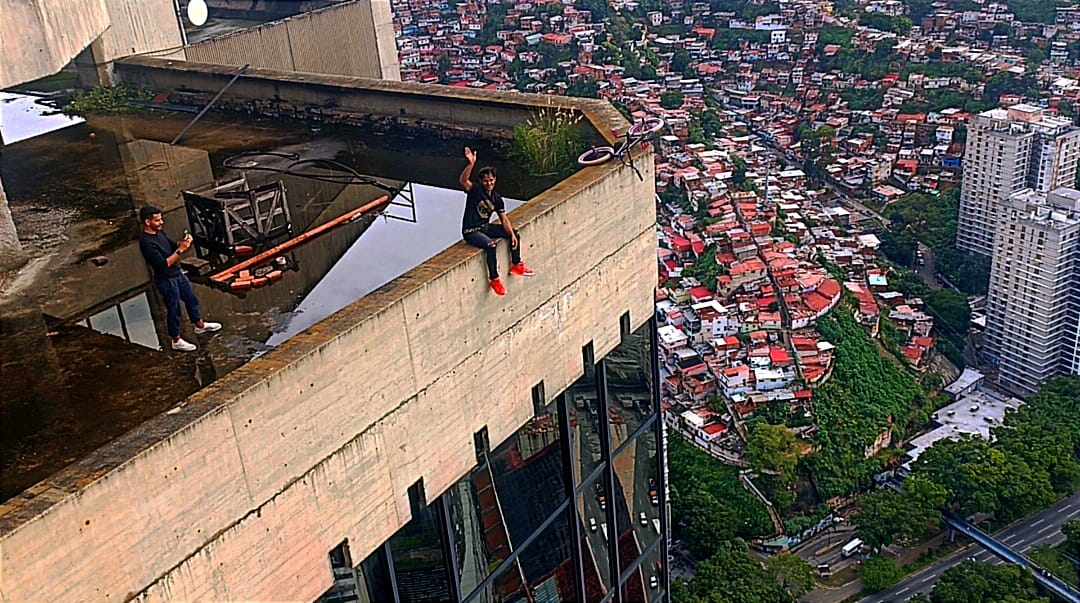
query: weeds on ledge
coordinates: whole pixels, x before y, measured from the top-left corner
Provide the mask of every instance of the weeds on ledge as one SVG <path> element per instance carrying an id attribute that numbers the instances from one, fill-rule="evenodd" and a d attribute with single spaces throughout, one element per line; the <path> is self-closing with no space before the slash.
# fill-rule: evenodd
<path id="1" fill-rule="evenodd" d="M 555 174 L 567 171 L 575 164 L 577 156 L 584 150 L 584 144 L 576 126 L 581 119 L 581 115 L 569 109 L 547 107 L 539 110 L 528 121 L 515 125 L 511 156 L 535 175 Z"/>
<path id="2" fill-rule="evenodd" d="M 153 98 L 153 94 L 150 90 L 137 88 L 123 84 L 114 87 L 98 86 L 90 90 L 79 93 L 62 109 L 64 113 L 70 115 L 81 115 L 91 113 L 117 113 L 132 110 L 131 100 L 148 101 Z"/>

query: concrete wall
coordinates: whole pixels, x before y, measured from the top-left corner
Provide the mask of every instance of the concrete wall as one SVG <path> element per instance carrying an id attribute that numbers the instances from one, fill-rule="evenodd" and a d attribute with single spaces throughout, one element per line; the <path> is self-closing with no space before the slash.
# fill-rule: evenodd
<path id="1" fill-rule="evenodd" d="M 109 13 L 110 25 L 100 38 L 101 52 L 95 58 L 99 61 L 112 62 L 119 58 L 151 51 L 162 51 L 159 56 L 184 56 L 179 52 L 182 45 L 182 35 L 173 0 L 107 0 L 106 5 Z"/>
<path id="2" fill-rule="evenodd" d="M 481 252 L 460 243 L 196 394 L 176 409 L 158 417 L 0 507 L 0 601 L 79 600 L 312 600 L 332 584 L 327 552 L 347 537 L 354 559 L 362 559 L 410 519 L 407 489 L 421 478 L 430 499 L 445 491 L 474 464 L 473 434 L 486 426 L 495 446 L 532 416 L 531 388 L 542 380 L 550 398 L 581 376 L 581 347 L 591 341 L 599 358 L 619 343 L 619 316 L 628 310 L 634 326 L 651 316 L 656 266 L 651 156 L 641 154 L 644 182 L 616 162 L 581 170 L 511 213 L 522 235 L 525 257 L 539 274 L 531 279 L 507 278 L 508 296 L 499 299 L 488 292 Z M 617 113 L 602 103 L 582 101 L 583 110 L 598 127 L 626 127 Z M 444 110 L 450 90 L 430 100 L 432 114 Z M 508 109 L 489 96 L 490 113 Z"/>
<path id="3" fill-rule="evenodd" d="M 4 0 L 0 5 L 0 90 L 56 73 L 110 26 L 105 0 Z"/>
<path id="4" fill-rule="evenodd" d="M 216 106 L 272 116 L 307 118 L 381 128 L 396 126 L 437 127 L 473 135 L 509 139 L 514 125 L 529 119 L 541 108 L 563 108 L 583 114 L 582 132 L 591 142 L 610 144 L 612 130 L 627 127 L 619 113 L 606 102 L 511 92 L 497 92 L 353 77 L 287 72 L 251 67 L 230 88 Z M 237 71 L 235 67 L 134 56 L 117 63 L 117 76 L 130 84 L 157 90 L 173 90 L 172 99 L 179 103 L 205 104 L 232 79 Z"/>
<path id="5" fill-rule="evenodd" d="M 186 48 L 186 56 L 191 61 L 224 65 L 249 65 L 268 69 L 395 80 L 401 80 L 389 0 L 358 0 L 298 15 L 293 17 L 196 43 Z"/>

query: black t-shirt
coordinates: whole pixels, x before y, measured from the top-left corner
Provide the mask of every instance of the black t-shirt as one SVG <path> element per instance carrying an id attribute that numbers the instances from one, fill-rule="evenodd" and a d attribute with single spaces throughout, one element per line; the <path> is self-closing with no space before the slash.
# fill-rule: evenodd
<path id="1" fill-rule="evenodd" d="M 505 211 L 504 203 L 500 194 L 495 190 L 489 195 L 482 185 L 474 184 L 467 194 L 464 212 L 462 220 L 462 234 L 478 231 L 488 224 L 492 213 L 500 213 Z"/>
<path id="2" fill-rule="evenodd" d="M 181 275 L 182 273 L 179 262 L 169 267 L 166 260 L 177 248 L 177 244 L 169 239 L 164 232 L 160 231 L 152 235 L 144 231 L 140 234 L 139 247 L 144 257 L 153 270 L 155 279 L 163 279 Z"/>

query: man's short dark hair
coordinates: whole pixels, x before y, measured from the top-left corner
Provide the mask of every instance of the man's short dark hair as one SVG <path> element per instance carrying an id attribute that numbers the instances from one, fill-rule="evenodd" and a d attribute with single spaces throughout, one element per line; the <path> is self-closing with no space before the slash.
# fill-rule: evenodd
<path id="1" fill-rule="evenodd" d="M 141 222 L 151 219 L 155 215 L 163 213 L 161 210 L 155 207 L 151 206 L 143 206 L 139 211 L 139 217 Z"/>
<path id="2" fill-rule="evenodd" d="M 489 174 L 493 177 L 497 177 L 497 171 L 495 167 L 491 166 L 485 166 L 479 170 L 478 174 L 478 178 L 482 179 L 485 175 Z"/>

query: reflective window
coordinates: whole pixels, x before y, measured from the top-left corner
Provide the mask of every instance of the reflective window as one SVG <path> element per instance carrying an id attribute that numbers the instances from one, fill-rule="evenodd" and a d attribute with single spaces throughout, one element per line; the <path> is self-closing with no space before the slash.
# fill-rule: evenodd
<path id="1" fill-rule="evenodd" d="M 160 343 L 151 312 L 147 293 L 143 292 L 118 304 L 107 308 L 88 318 L 76 322 L 77 325 L 86 326 L 95 331 L 105 334 L 123 338 L 133 343 L 155 350 L 161 350 Z"/>
<path id="2" fill-rule="evenodd" d="M 621 588 L 624 602 L 647 602 L 651 603 L 663 600 L 664 592 L 664 584 L 662 570 L 660 563 L 661 555 L 661 550 L 658 545 L 635 569 L 624 581 Z"/>
<path id="3" fill-rule="evenodd" d="M 609 499 L 600 479 L 589 484 L 589 486 L 577 500 L 578 512 L 582 519 L 585 544 L 582 548 L 583 571 L 587 596 L 590 601 L 597 601 L 606 594 L 612 583 L 609 574 L 608 538 L 610 531 L 606 523 L 607 519 L 605 510 Z"/>
<path id="4" fill-rule="evenodd" d="M 570 411 L 570 436 L 571 454 L 574 461 L 575 485 L 586 479 L 603 464 L 599 433 L 598 414 L 599 402 L 597 398 L 595 378 L 594 373 L 587 371 L 585 375 L 567 389 L 565 393 Z"/>
<path id="5" fill-rule="evenodd" d="M 648 422 L 649 428 L 641 432 L 614 458 L 613 467 L 618 488 L 616 504 L 616 518 L 619 529 L 619 540 L 620 572 L 634 564 L 640 556 L 658 537 L 660 524 L 658 502 L 656 445 L 652 422 Z"/>
<path id="6" fill-rule="evenodd" d="M 498 502 L 510 539 L 512 549 L 518 548 L 553 513 L 566 498 L 563 476 L 557 413 L 557 405 L 553 400 L 544 411 L 532 419 L 491 453 L 488 460 Z"/>
<path id="7" fill-rule="evenodd" d="M 357 580 L 359 600 L 362 603 L 377 603 L 381 601 L 388 601 L 392 599 L 393 587 L 389 571 L 390 569 L 385 547 L 381 546 L 356 567 L 355 575 Z"/>
<path id="8" fill-rule="evenodd" d="M 120 309 L 130 341 L 148 348 L 159 350 L 160 346 L 146 292 L 120 303 Z"/>
<path id="9" fill-rule="evenodd" d="M 603 359 L 607 385 L 608 417 L 610 424 L 613 451 L 641 427 L 642 423 L 654 413 L 652 390 L 653 375 L 650 324 L 647 322 L 636 330 L 623 336 L 621 343 Z M 703 364 L 701 370 L 706 370 Z"/>
<path id="10" fill-rule="evenodd" d="M 381 545 L 350 572 L 345 571 L 349 564 L 347 542 L 343 547 L 339 547 L 331 551 L 330 558 L 335 580 L 334 585 L 315 603 L 329 603 L 340 600 L 343 593 L 347 597 L 351 594 L 355 598 L 346 598 L 347 601 L 356 601 L 360 603 L 376 603 L 384 601 L 393 601 L 393 587 L 390 576 L 385 545 Z M 353 582 L 351 591 L 346 585 L 349 581 Z M 343 552 L 338 550 L 344 548 Z"/>
<path id="11" fill-rule="evenodd" d="M 521 546 L 558 508 L 566 498 L 563 476 L 561 441 L 559 437 L 557 402 L 552 401 L 544 410 L 486 456 L 485 460 L 447 492 L 462 593 L 470 593 L 515 550 Z"/>
<path id="12" fill-rule="evenodd" d="M 89 317 L 89 322 L 90 328 L 98 332 L 124 338 L 124 333 L 117 306 L 112 306 L 94 315 Z"/>
<path id="13" fill-rule="evenodd" d="M 443 601 L 449 600 L 448 576 L 445 566 L 439 529 L 434 507 L 430 505 L 418 509 L 414 518 L 390 539 L 390 545 L 395 576 L 400 600 L 404 603 L 417 603 Z"/>
<path id="14" fill-rule="evenodd" d="M 575 571 L 571 557 L 572 538 L 567 516 L 569 508 L 556 515 L 554 520 L 526 547 L 522 549 L 517 558 L 503 569 L 489 586 L 474 596 L 470 602 L 557 601 L 573 601 L 576 597 Z"/>

